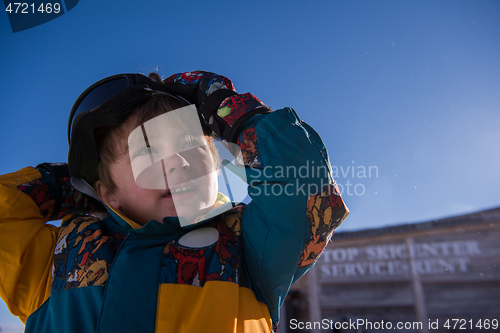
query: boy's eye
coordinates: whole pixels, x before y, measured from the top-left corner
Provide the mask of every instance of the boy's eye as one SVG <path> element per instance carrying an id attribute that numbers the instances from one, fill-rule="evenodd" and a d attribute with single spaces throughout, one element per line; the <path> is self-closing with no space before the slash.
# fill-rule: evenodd
<path id="1" fill-rule="evenodd" d="M 137 157 L 144 155 L 148 155 L 157 153 L 158 152 L 156 148 L 152 147 L 143 147 L 136 152 L 133 155 L 134 158 Z"/>
<path id="2" fill-rule="evenodd" d="M 198 141 L 195 139 L 191 139 L 193 140 L 189 140 L 185 143 L 183 148 L 186 148 L 198 146 L 200 145 Z"/>

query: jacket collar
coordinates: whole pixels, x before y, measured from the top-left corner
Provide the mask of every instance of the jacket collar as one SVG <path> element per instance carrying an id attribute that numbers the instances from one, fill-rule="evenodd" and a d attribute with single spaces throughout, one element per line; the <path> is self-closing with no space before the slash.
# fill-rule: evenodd
<path id="1" fill-rule="evenodd" d="M 214 207 L 208 214 L 199 217 L 192 222 L 185 218 L 181 217 L 165 217 L 162 222 L 155 221 L 153 220 L 147 223 L 159 223 L 168 224 L 177 229 L 183 228 L 190 229 L 199 223 L 207 221 L 224 212 L 231 209 L 233 205 L 226 196 L 219 192 Z M 107 209 L 117 223 L 128 232 L 133 231 L 144 227 L 130 219 L 121 211 L 106 204 Z"/>

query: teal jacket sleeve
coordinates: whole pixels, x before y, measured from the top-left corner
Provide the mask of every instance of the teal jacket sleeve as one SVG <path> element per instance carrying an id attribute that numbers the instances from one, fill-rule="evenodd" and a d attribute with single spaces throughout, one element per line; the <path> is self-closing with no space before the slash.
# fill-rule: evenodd
<path id="1" fill-rule="evenodd" d="M 279 322 L 279 309 L 283 303 L 291 285 L 295 281 L 312 267 L 326 246 L 334 231 L 346 217 L 349 212 L 331 175 L 331 169 L 326 148 L 318 134 L 308 125 L 300 120 L 293 109 L 285 108 L 268 114 L 255 116 L 246 124 L 238 139 L 247 171 L 248 192 L 252 200 L 245 209 L 242 218 L 243 252 L 251 287 L 258 299 L 267 304 L 274 323 Z"/>

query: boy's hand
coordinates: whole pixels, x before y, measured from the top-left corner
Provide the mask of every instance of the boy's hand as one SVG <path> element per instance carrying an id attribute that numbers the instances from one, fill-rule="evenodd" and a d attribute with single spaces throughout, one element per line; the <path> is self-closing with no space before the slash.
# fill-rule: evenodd
<path id="1" fill-rule="evenodd" d="M 190 102 L 196 105 L 200 113 L 204 116 L 207 121 L 212 113 L 214 113 L 223 100 L 230 96 L 237 94 L 231 81 L 225 77 L 214 73 L 202 71 L 191 71 L 193 72 L 178 73 L 172 75 L 163 81 L 170 91 L 181 96 Z M 207 96 L 211 96 L 208 100 Z"/>
<path id="2" fill-rule="evenodd" d="M 235 90 L 231 81 L 226 77 L 213 73 L 202 71 L 189 72 L 174 74 L 163 81 L 168 90 L 186 99 L 197 106 L 198 112 L 202 114 L 207 124 L 218 137 L 227 141 L 235 143 L 239 133 L 238 130 L 241 125 L 255 114 L 271 112 L 271 109 L 250 93 L 238 95 Z"/>

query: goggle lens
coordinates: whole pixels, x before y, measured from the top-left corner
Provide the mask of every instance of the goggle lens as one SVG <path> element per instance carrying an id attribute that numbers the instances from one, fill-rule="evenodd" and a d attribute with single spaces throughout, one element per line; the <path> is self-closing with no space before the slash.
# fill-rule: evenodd
<path id="1" fill-rule="evenodd" d="M 70 128 L 71 130 L 72 123 L 76 116 L 86 111 L 95 109 L 102 104 L 119 93 L 128 88 L 129 84 L 127 78 L 123 77 L 118 77 L 100 84 L 90 90 L 83 98 L 74 112 L 71 119 Z"/>

